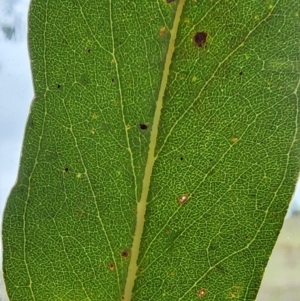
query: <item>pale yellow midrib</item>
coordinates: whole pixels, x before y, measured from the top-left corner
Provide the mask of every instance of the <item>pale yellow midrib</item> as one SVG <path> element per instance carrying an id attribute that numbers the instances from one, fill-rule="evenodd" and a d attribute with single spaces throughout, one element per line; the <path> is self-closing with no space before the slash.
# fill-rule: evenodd
<path id="1" fill-rule="evenodd" d="M 163 98 L 167 83 L 169 73 L 169 69 L 173 55 L 178 27 L 185 0 L 179 0 L 176 11 L 172 29 L 170 32 L 170 39 L 163 72 L 162 79 L 155 110 L 150 139 L 149 148 L 142 188 L 141 198 L 137 205 L 137 218 L 136 227 L 131 250 L 131 256 L 125 288 L 123 301 L 131 301 L 132 293 L 137 270 L 138 269 L 137 262 L 144 224 L 144 217 L 146 210 L 147 200 L 153 166 L 155 161 L 154 153 L 155 151 L 158 129 L 163 102 Z"/>

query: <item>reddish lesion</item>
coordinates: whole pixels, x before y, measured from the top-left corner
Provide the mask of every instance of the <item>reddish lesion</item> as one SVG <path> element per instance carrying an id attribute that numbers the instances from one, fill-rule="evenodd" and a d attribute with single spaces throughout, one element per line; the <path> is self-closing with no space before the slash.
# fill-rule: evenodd
<path id="1" fill-rule="evenodd" d="M 115 268 L 115 267 L 114 263 L 110 263 L 109 265 L 109 269 L 112 270 L 116 269 Z"/>

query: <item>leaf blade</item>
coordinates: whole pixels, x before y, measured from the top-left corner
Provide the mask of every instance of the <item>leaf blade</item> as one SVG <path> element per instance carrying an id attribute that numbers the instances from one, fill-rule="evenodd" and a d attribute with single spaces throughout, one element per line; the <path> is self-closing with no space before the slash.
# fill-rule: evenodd
<path id="1" fill-rule="evenodd" d="M 300 39 L 293 29 L 299 22 L 296 13 L 300 5 L 277 1 L 272 4 L 255 1 L 248 8 L 241 2 L 196 3 L 192 1 L 174 3 L 118 2 L 92 3 L 88 6 L 72 0 L 57 10 L 57 3 L 34 1 L 31 8 L 30 49 L 36 94 L 27 127 L 18 182 L 11 195 L 5 211 L 3 229 L 5 278 L 11 300 L 48 300 L 118 300 L 122 298 L 132 253 L 131 246 L 147 159 L 154 160 L 153 173 L 147 174 L 150 189 L 147 200 L 146 222 L 138 262 L 138 273 L 131 300 L 179 300 L 204 298 L 208 300 L 233 298 L 251 300 L 255 297 L 263 270 L 273 245 L 265 244 L 266 237 L 271 237 L 274 242 L 278 234 L 299 169 L 298 97 L 299 77 L 296 46 Z M 153 119 L 159 92 L 173 22 L 179 7 L 184 4 L 181 19 L 164 95 L 162 115 L 159 119 L 157 145 L 151 156 L 147 158 L 149 141 L 154 129 Z M 206 32 L 205 41 L 198 38 L 195 46 L 195 32 Z M 130 291 L 124 298 L 130 298 Z"/>

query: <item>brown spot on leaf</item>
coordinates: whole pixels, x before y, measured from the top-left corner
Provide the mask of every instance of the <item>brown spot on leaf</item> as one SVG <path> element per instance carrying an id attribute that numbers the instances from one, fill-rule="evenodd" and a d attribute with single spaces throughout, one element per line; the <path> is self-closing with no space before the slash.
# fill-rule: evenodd
<path id="1" fill-rule="evenodd" d="M 149 127 L 145 124 L 143 123 L 142 123 L 139 125 L 140 129 L 145 130 Z"/>
<path id="2" fill-rule="evenodd" d="M 160 37 L 164 37 L 166 32 L 166 27 L 161 27 L 159 31 L 159 33 Z"/>
<path id="3" fill-rule="evenodd" d="M 207 293 L 206 289 L 202 288 L 201 289 L 197 291 L 197 295 L 199 298 L 203 298 L 206 294 Z"/>
<path id="4" fill-rule="evenodd" d="M 129 251 L 125 250 L 121 252 L 121 257 L 126 258 L 129 256 Z"/>
<path id="5" fill-rule="evenodd" d="M 187 202 L 187 201 L 189 198 L 190 197 L 186 194 L 182 194 L 184 195 L 181 195 L 178 199 L 179 204 L 182 205 Z"/>
<path id="6" fill-rule="evenodd" d="M 167 2 L 168 4 L 176 1 L 177 0 L 166 0 L 166 4 Z"/>
<path id="7" fill-rule="evenodd" d="M 114 263 L 110 263 L 109 266 L 109 268 L 110 270 L 114 270 L 115 266 Z"/>
<path id="8" fill-rule="evenodd" d="M 194 36 L 194 43 L 199 47 L 203 47 L 206 42 L 207 38 L 207 33 L 205 32 L 197 32 Z"/>

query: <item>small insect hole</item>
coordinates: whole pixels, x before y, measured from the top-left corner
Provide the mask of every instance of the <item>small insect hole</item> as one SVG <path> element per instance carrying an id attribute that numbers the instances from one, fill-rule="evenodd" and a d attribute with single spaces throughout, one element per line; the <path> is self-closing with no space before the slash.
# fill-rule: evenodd
<path id="1" fill-rule="evenodd" d="M 61 87 L 61 85 L 59 84 L 57 84 L 57 88 L 60 89 Z"/>
<path id="2" fill-rule="evenodd" d="M 242 70 L 240 73 L 239 71 L 239 75 L 242 76 L 243 74 Z"/>
<path id="3" fill-rule="evenodd" d="M 181 156 L 180 159 L 182 161 L 185 159 Z"/>
<path id="4" fill-rule="evenodd" d="M 205 32 L 197 32 L 194 36 L 194 43 L 199 47 L 203 47 L 203 46 L 206 42 L 207 37 L 207 33 Z"/>
<path id="5" fill-rule="evenodd" d="M 140 129 L 145 130 L 149 127 L 145 124 L 143 123 L 142 123 L 139 125 Z"/>
<path id="6" fill-rule="evenodd" d="M 65 167 L 64 171 L 67 172 L 69 171 L 69 168 L 67 167 Z"/>
<path id="7" fill-rule="evenodd" d="M 110 80 L 113 82 L 116 80 L 113 78 Z"/>
<path id="8" fill-rule="evenodd" d="M 90 53 L 91 51 L 90 47 L 89 49 L 88 47 L 87 52 Z"/>

